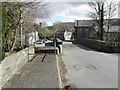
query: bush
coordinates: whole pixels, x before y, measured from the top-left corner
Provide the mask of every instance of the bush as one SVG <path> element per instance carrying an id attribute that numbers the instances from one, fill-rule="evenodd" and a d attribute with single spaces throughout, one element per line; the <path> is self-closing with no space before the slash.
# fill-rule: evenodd
<path id="1" fill-rule="evenodd" d="M 120 42 L 106 42 L 107 45 L 114 46 L 120 46 Z"/>

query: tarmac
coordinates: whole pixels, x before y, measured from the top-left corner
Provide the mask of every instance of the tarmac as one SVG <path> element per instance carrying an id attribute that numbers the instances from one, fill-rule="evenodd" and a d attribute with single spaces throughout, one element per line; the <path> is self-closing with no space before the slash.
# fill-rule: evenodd
<path id="1" fill-rule="evenodd" d="M 57 63 L 56 56 L 54 55 L 37 55 L 39 56 L 35 56 L 33 60 L 31 62 L 27 62 L 18 72 L 18 73 L 13 76 L 3 87 L 4 88 L 59 88 L 58 81 L 57 67 Z"/>

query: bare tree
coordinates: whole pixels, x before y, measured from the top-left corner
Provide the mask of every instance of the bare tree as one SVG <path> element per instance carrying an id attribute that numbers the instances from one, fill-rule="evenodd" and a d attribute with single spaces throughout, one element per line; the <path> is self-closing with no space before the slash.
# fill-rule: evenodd
<path id="1" fill-rule="evenodd" d="M 89 4 L 92 8 L 94 11 L 93 12 L 89 12 L 90 17 L 96 21 L 98 25 L 99 29 L 98 31 L 98 35 L 99 35 L 101 40 L 103 40 L 103 36 L 104 30 L 103 25 L 104 27 L 104 14 L 105 10 L 104 12 L 105 1 L 103 0 L 97 0 L 89 2 Z"/>
<path id="2" fill-rule="evenodd" d="M 107 32 L 106 37 L 106 41 L 108 41 L 108 33 L 110 28 L 110 24 L 112 19 L 116 14 L 117 4 L 116 3 L 112 1 L 113 2 L 107 2 L 106 5 L 106 12 L 104 13 L 106 13 L 105 17 L 106 15 L 107 27 Z"/>
<path id="3" fill-rule="evenodd" d="M 43 7 L 48 4 L 42 4 L 43 2 L 43 0 L 40 1 L 42 2 L 18 2 L 14 4 L 17 5 L 19 8 L 19 19 L 17 25 L 18 26 L 15 31 L 14 36 L 14 40 L 11 50 L 12 52 L 16 43 L 16 39 L 17 35 L 16 34 L 18 29 L 21 27 L 21 36 L 20 34 L 21 38 L 21 48 L 22 46 L 22 39 L 23 41 L 22 36 L 22 31 L 23 33 L 22 29 L 22 25 L 26 23 L 29 23 L 28 28 L 30 24 L 30 23 L 34 21 L 34 17 L 35 19 L 37 16 L 38 15 L 39 19 L 40 18 L 41 18 L 43 17 L 39 17 L 40 16 L 37 14 L 34 12 L 38 10 L 36 9 L 40 6 Z"/>
<path id="4" fill-rule="evenodd" d="M 104 23 L 105 25 L 104 20 L 106 16 L 107 22 L 107 28 L 108 26 L 107 31 L 109 31 L 110 24 L 111 20 L 111 18 L 115 16 L 116 6 L 117 5 L 113 2 L 109 2 L 109 4 L 107 1 L 103 0 L 95 0 L 90 2 L 89 1 L 89 5 L 92 7 L 93 11 L 94 12 L 89 12 L 89 16 L 97 22 L 99 28 L 98 32 L 98 36 L 99 35 L 101 40 L 103 40 L 104 32 Z"/>

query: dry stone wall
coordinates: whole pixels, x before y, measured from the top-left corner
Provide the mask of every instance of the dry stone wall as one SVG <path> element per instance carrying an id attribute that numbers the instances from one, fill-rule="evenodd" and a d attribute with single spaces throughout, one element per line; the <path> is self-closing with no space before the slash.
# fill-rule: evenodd
<path id="1" fill-rule="evenodd" d="M 107 45 L 105 41 L 96 40 L 92 39 L 82 38 L 80 38 L 75 40 L 74 39 L 73 44 L 80 44 L 90 48 L 95 49 L 99 51 L 101 51 L 111 53 L 120 53 L 120 46 L 113 46 Z"/>
<path id="2" fill-rule="evenodd" d="M 7 57 L 1 62 L 0 67 L 0 87 L 1 89 L 3 85 L 11 78 L 12 78 L 13 75 L 17 73 L 18 69 L 19 71 L 24 64 L 25 66 L 25 64 L 28 60 L 28 48 L 25 49 L 20 51 Z M 34 49 L 32 48 L 30 48 L 29 51 L 29 52 L 33 53 L 32 52 L 34 53 Z"/>

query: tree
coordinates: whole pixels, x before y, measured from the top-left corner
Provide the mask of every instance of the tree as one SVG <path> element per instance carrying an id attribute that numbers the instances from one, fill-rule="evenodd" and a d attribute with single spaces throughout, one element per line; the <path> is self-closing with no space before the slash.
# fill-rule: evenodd
<path id="1" fill-rule="evenodd" d="M 1 27 L 2 25 L 0 38 L 1 44 L 0 42 L 1 46 L 0 48 L 1 50 L 1 59 L 0 57 L 1 61 L 5 56 L 4 47 L 5 49 L 4 45 L 5 47 L 6 36 L 7 38 L 8 32 L 6 28 L 6 19 L 7 15 L 6 14 L 5 9 L 6 8 L 2 7 L 2 2 L 0 8 L 1 6 L 0 10 L 1 8 Z"/>
<path id="2" fill-rule="evenodd" d="M 2 48 L 3 48 L 2 44 L 2 40 L 1 36 L 2 38 L 2 33 L 0 33 L 0 61 L 1 61 L 3 57 L 2 56 L 3 52 L 2 54 L 3 51 Z M 2 32 L 2 3 L 0 1 L 0 32 Z"/>
<path id="3" fill-rule="evenodd" d="M 41 2 L 1 2 L 0 5 L 0 13 L 1 11 L 0 15 L 1 19 L 0 20 L 1 20 L 0 24 L 2 25 L 0 29 L 1 31 L 0 39 L 1 43 L 0 52 L 2 49 L 2 57 L 1 55 L 0 59 L 5 57 L 5 53 L 3 53 L 7 51 L 9 52 L 14 50 L 15 45 L 19 45 L 19 47 L 21 42 L 20 39 L 22 39 L 22 33 L 26 31 L 23 30 L 29 30 L 29 28 L 31 28 L 33 24 L 34 20 L 37 17 L 42 18 L 44 18 L 40 16 L 42 15 L 45 16 L 47 15 L 43 15 L 43 13 L 40 15 L 39 15 L 36 13 L 35 12 L 36 10 L 39 6 L 42 7 L 46 6 L 48 4 L 44 4 L 41 0 Z M 37 11 L 39 12 L 38 9 Z M 41 12 L 41 9 L 40 10 Z"/>
<path id="4" fill-rule="evenodd" d="M 22 5 L 26 7 L 22 7 L 21 8 L 21 9 L 23 13 L 22 12 L 21 26 L 24 27 L 24 32 L 21 27 L 21 47 L 22 45 L 22 33 L 23 33 L 31 29 L 31 28 L 35 28 L 32 30 L 36 29 L 34 30 L 39 30 L 39 29 L 42 30 L 40 28 L 38 29 L 33 26 L 36 24 L 34 22 L 36 18 L 42 19 L 46 19 L 48 14 L 46 11 L 45 7 L 47 4 L 48 3 L 43 3 L 43 0 L 39 1 L 41 2 L 34 2 L 24 3 L 24 5 Z"/>
<path id="5" fill-rule="evenodd" d="M 104 32 L 104 23 L 105 25 L 104 20 L 106 15 L 108 29 L 106 30 L 109 31 L 110 24 L 111 18 L 115 15 L 116 5 L 114 2 L 110 2 L 108 3 L 107 1 L 103 0 L 96 0 L 94 1 L 89 2 L 89 4 L 92 8 L 94 11 L 93 12 L 89 12 L 89 16 L 97 22 L 99 28 L 98 32 L 98 36 L 99 36 L 101 40 L 103 40 Z"/>
<path id="6" fill-rule="evenodd" d="M 105 10 L 104 12 L 105 1 L 101 0 L 97 0 L 95 1 L 91 2 L 93 1 L 89 2 L 89 4 L 93 9 L 94 11 L 93 12 L 89 12 L 90 17 L 94 19 L 97 23 L 99 28 L 98 32 L 98 36 L 99 36 L 101 40 L 103 40 L 104 26 L 104 14 Z"/>
<path id="7" fill-rule="evenodd" d="M 40 40 L 41 39 L 48 37 L 47 36 L 47 30 L 48 30 L 45 22 L 41 22 L 43 23 L 40 23 L 40 25 L 36 24 L 33 25 L 33 28 L 38 32 Z"/>
<path id="8" fill-rule="evenodd" d="M 107 2 L 106 7 L 106 12 L 104 13 L 106 13 L 105 17 L 106 15 L 107 27 L 107 32 L 106 37 L 106 41 L 108 41 L 108 33 L 110 28 L 110 24 L 112 20 L 112 19 L 116 14 L 117 4 L 116 3 L 112 1 L 113 2 Z"/>
<path id="9" fill-rule="evenodd" d="M 65 30 L 72 31 L 72 30 L 74 27 L 74 23 L 70 22 L 57 22 L 53 25 L 53 29 L 59 31 Z"/>
<path id="10" fill-rule="evenodd" d="M 18 10 L 19 10 L 19 19 L 18 19 L 17 26 L 15 30 L 15 33 L 14 33 L 14 40 L 12 45 L 11 51 L 13 51 L 15 45 L 16 44 L 16 40 L 17 40 L 17 32 L 19 28 L 21 29 L 21 35 L 20 36 L 21 36 L 21 43 L 22 43 L 22 29 L 21 26 L 23 22 L 22 22 L 22 18 L 23 18 L 22 15 L 24 11 L 26 11 L 25 9 L 31 10 L 30 9 L 36 9 L 39 3 L 38 2 L 27 2 L 27 3 L 26 2 L 17 2 L 17 3 L 15 3 L 15 6 L 18 6 Z M 21 44 L 22 45 L 22 44 Z M 21 46 L 22 47 L 22 46 Z"/>
<path id="11" fill-rule="evenodd" d="M 50 29 L 46 31 L 46 35 L 47 37 L 45 38 L 50 39 L 53 37 L 54 30 L 52 29 Z"/>
<path id="12" fill-rule="evenodd" d="M 6 37 L 6 46 L 5 44 L 6 48 L 4 49 L 10 49 L 6 51 L 13 51 L 16 44 L 18 43 L 19 45 L 19 47 L 22 46 L 22 35 L 23 31 L 22 29 L 23 27 L 21 26 L 27 26 L 23 28 L 33 27 L 32 26 L 35 18 L 37 17 L 41 18 L 40 16 L 33 12 L 40 6 L 42 7 L 46 5 L 47 4 L 42 4 L 41 5 L 42 1 L 40 2 L 4 2 L 3 5 L 4 9 L 5 7 L 4 11 L 6 14 L 7 18 L 6 22 L 8 23 L 6 23 L 7 27 L 6 28 L 9 34 L 8 33 L 8 37 Z M 21 45 L 20 44 L 21 42 Z"/>

